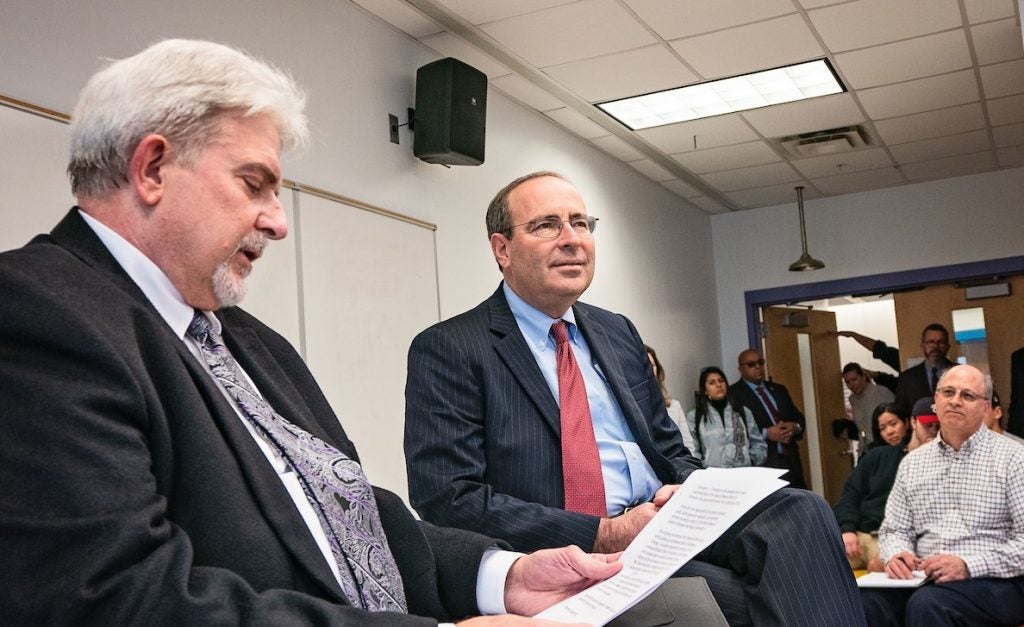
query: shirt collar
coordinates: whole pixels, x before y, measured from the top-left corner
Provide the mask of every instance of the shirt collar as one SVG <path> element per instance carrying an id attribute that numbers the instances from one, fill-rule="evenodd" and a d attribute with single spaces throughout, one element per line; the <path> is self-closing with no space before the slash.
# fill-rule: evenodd
<path id="1" fill-rule="evenodd" d="M 986 426 L 982 424 L 977 431 L 964 441 L 959 450 L 955 451 L 950 445 L 943 440 L 941 430 L 937 435 L 935 439 L 941 451 L 947 454 L 969 454 L 975 449 L 982 445 L 990 432 Z"/>
<path id="2" fill-rule="evenodd" d="M 504 281 L 502 287 L 510 309 L 524 337 L 532 344 L 543 350 L 549 347 L 554 348 L 554 341 L 550 334 L 551 325 L 560 320 L 564 320 L 570 324 L 568 329 L 570 341 L 578 343 L 576 338 L 577 330 L 573 309 L 571 307 L 559 318 L 552 318 L 529 304 L 513 291 Z"/>
<path id="3" fill-rule="evenodd" d="M 92 216 L 79 209 L 79 213 L 126 273 L 141 290 L 153 306 L 178 337 L 184 337 L 195 311 L 183 298 L 167 276 L 155 263 L 119 234 Z M 220 332 L 220 324 L 216 317 L 208 315 L 214 325 L 215 331 Z"/>

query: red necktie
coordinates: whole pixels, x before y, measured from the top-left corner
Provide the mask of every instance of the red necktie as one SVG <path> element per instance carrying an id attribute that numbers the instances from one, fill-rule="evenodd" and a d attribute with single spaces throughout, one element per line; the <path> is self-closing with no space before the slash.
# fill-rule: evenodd
<path id="1" fill-rule="evenodd" d="M 565 506 L 565 510 L 605 517 L 607 510 L 601 464 L 594 432 L 584 381 L 568 339 L 568 330 L 566 321 L 558 321 L 552 325 L 551 332 L 556 342 L 557 368 L 561 425 L 561 443 Z"/>

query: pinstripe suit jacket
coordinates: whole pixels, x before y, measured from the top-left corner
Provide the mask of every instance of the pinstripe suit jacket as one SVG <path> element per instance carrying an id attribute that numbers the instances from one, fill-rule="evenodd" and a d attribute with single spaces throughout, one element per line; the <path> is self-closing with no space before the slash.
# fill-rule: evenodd
<path id="1" fill-rule="evenodd" d="M 470 311 L 429 328 L 414 340 L 410 349 L 406 401 L 405 446 L 411 501 L 424 520 L 502 538 L 523 551 L 573 544 L 591 550 L 600 518 L 565 511 L 561 462 L 559 408 L 499 288 L 489 299 Z M 699 464 L 684 447 L 678 430 L 669 417 L 638 333 L 626 317 L 578 302 L 574 307 L 576 319 L 621 408 L 635 440 L 662 483 L 679 483 Z"/>

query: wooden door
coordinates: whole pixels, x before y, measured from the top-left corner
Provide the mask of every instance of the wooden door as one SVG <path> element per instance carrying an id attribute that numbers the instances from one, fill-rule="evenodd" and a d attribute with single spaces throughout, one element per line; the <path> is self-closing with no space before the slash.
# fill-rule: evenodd
<path id="1" fill-rule="evenodd" d="M 836 330 L 835 314 L 831 312 L 779 307 L 763 308 L 766 376 L 788 388 L 794 401 L 803 412 L 808 423 L 801 448 L 804 474 L 810 488 L 822 496 L 831 504 L 835 504 L 852 467 L 845 440 L 832 436 L 832 420 L 845 416 L 838 339 L 827 332 Z"/>

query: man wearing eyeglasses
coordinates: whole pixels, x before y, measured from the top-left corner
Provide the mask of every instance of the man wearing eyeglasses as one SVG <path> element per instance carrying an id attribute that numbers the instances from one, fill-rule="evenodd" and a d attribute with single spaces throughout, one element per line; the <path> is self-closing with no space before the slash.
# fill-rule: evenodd
<path id="1" fill-rule="evenodd" d="M 934 397 L 940 428 L 938 438 L 908 454 L 902 461 L 886 505 L 885 518 L 879 530 L 880 556 L 891 579 L 911 579 L 918 571 L 930 581 L 917 589 L 863 589 L 862 594 L 869 625 L 1016 625 L 1024 622 L 1024 448 L 988 430 L 983 424 L 990 408 L 991 384 L 978 369 L 968 365 L 951 367 L 939 380 Z"/>
<path id="2" fill-rule="evenodd" d="M 505 280 L 486 301 L 469 311 L 421 332 L 410 347 L 406 401 L 405 445 L 411 502 L 425 521 L 489 533 L 522 551 L 571 544 L 593 551 L 622 551 L 700 462 L 691 457 L 668 413 L 638 332 L 626 317 L 577 301 L 590 284 L 594 274 L 596 217 L 590 216 L 578 190 L 560 174 L 539 171 L 515 180 L 499 192 L 489 205 L 486 219 L 491 249 Z M 862 613 L 833 516 L 823 500 L 807 492 L 784 489 L 762 502 L 679 574 L 703 576 L 730 624 L 831 625 L 861 624 Z M 679 622 L 710 624 L 690 611 Z M 808 529 L 786 531 L 797 519 Z"/>
<path id="3" fill-rule="evenodd" d="M 770 467 L 788 469 L 782 478 L 790 482 L 791 487 L 806 488 L 799 445 L 804 433 L 805 417 L 794 403 L 786 387 L 765 379 L 765 359 L 756 349 L 746 349 L 738 357 L 738 369 L 742 379 L 729 387 L 730 395 L 743 405 L 750 408 L 768 444 L 768 455 L 765 465 Z"/>
<path id="4" fill-rule="evenodd" d="M 947 357 L 950 346 L 948 330 L 941 324 L 933 323 L 926 326 L 922 333 L 921 346 L 924 359 L 922 363 L 902 371 L 898 379 L 896 393 L 896 403 L 900 408 L 904 415 L 908 415 L 915 402 L 919 399 L 933 396 L 938 381 L 943 371 L 954 365 Z"/>

